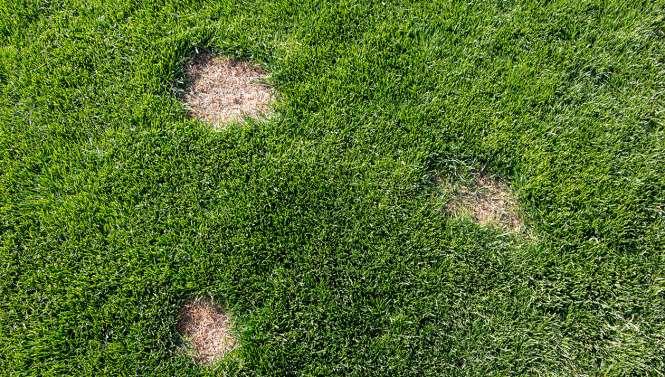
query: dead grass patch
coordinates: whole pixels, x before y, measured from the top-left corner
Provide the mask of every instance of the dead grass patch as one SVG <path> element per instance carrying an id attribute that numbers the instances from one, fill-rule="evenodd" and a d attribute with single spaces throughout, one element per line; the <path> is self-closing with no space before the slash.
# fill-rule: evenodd
<path id="1" fill-rule="evenodd" d="M 271 103 L 274 98 L 274 94 L 270 86 L 266 82 L 267 74 L 262 68 L 249 62 L 215 56 L 207 53 L 203 53 L 198 55 L 187 64 L 186 71 L 188 85 L 184 94 L 183 99 L 192 116 L 207 122 L 216 127 L 221 127 L 230 122 L 239 122 L 247 118 L 258 118 L 266 116 L 269 112 Z"/>
<path id="2" fill-rule="evenodd" d="M 235 348 L 237 342 L 231 331 L 231 321 L 227 314 L 211 300 L 199 298 L 186 303 L 181 309 L 179 319 L 177 326 L 179 332 L 191 345 L 192 357 L 198 362 L 204 364 L 210 364 L 219 359 Z"/>
<path id="3" fill-rule="evenodd" d="M 472 217 L 473 220 L 483 225 L 498 226 L 505 230 L 514 231 L 520 231 L 524 228 L 524 224 L 518 212 L 518 204 L 514 195 L 508 185 L 494 178 L 479 174 L 471 185 L 462 186 L 456 189 L 452 199 L 446 204 L 446 211 L 454 215 L 466 215 Z"/>

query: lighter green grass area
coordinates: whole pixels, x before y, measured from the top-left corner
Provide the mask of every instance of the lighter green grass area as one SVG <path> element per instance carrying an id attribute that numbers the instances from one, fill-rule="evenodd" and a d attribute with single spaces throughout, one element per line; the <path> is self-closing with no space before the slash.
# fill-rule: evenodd
<path id="1" fill-rule="evenodd" d="M 0 0 L 0 375 L 354 375 L 358 376 L 535 375 L 665 375 L 665 1 L 387 1 Z M 231 125 L 220 132 L 188 116 L 179 96 L 185 63 L 199 47 L 258 63 L 270 71 L 270 83 L 279 94 L 270 119 Z M 437 178 L 463 182 L 480 170 L 501 178 L 515 192 L 530 239 L 448 215 Z M 239 348 L 212 367 L 199 366 L 187 356 L 176 326 L 179 308 L 191 297 L 209 296 L 233 313 Z"/>

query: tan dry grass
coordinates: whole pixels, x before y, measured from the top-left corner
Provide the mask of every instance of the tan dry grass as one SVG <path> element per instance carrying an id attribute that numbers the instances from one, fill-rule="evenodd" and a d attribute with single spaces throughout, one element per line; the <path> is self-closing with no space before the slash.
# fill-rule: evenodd
<path id="1" fill-rule="evenodd" d="M 209 299 L 195 299 L 185 304 L 180 311 L 180 317 L 177 326 L 178 330 L 183 337 L 190 342 L 193 353 L 193 358 L 198 362 L 204 364 L 210 364 L 219 359 L 232 350 L 233 350 L 237 343 L 235 338 L 231 332 L 231 323 L 230 319 L 222 310 Z"/>
<path id="2" fill-rule="evenodd" d="M 504 183 L 496 179 L 481 174 L 477 176 L 473 184 L 469 186 L 465 186 L 458 189 L 452 200 L 447 203 L 446 210 L 453 215 L 470 215 L 478 224 L 497 226 L 510 231 L 520 231 L 524 228 L 524 224 L 518 213 L 518 204 L 516 199 L 509 187 Z"/>
<path id="3" fill-rule="evenodd" d="M 187 79 L 189 83 L 184 95 L 183 99 L 192 116 L 207 122 L 216 127 L 221 127 L 230 122 L 239 122 L 247 118 L 258 118 L 266 116 L 269 112 L 271 103 L 275 97 L 271 88 L 265 82 L 267 75 L 263 69 L 249 62 L 236 60 L 224 57 L 216 57 L 206 53 L 196 56 L 186 67 Z"/>

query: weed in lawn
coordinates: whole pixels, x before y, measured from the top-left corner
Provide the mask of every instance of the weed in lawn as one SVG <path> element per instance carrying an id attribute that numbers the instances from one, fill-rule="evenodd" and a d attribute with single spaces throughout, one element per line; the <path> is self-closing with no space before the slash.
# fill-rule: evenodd
<path id="1" fill-rule="evenodd" d="M 206 299 L 196 299 L 184 305 L 180 312 L 180 318 L 177 327 L 182 336 L 188 340 L 191 344 L 194 359 L 198 362 L 204 364 L 210 364 L 219 359 L 232 350 L 236 344 L 236 340 L 230 330 L 231 325 L 230 320 L 227 314 L 210 300 Z"/>
<path id="2" fill-rule="evenodd" d="M 216 57 L 209 54 L 199 54 L 186 67 L 189 86 L 184 96 L 184 100 L 192 116 L 208 122 L 216 127 L 222 127 L 229 122 L 242 121 L 247 117 L 258 118 L 266 115 L 274 96 L 271 88 L 265 83 L 266 73 L 263 69 L 249 62 L 236 60 L 224 57 Z"/>
<path id="3" fill-rule="evenodd" d="M 447 203 L 446 210 L 453 215 L 470 215 L 477 222 L 483 225 L 492 225 L 501 227 L 503 229 L 513 231 L 519 231 L 523 229 L 524 225 L 517 211 L 518 206 L 517 202 L 508 185 L 494 178 L 479 173 L 471 185 L 466 185 L 462 186 L 457 189 L 453 198 Z"/>

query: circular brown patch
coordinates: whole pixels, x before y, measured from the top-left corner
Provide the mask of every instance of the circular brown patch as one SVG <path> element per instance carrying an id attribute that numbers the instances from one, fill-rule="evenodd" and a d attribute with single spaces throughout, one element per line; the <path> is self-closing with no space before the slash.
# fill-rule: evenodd
<path id="1" fill-rule="evenodd" d="M 223 127 L 226 123 L 243 121 L 246 117 L 257 118 L 267 115 L 274 96 L 272 89 L 265 82 L 267 75 L 265 71 L 258 66 L 245 61 L 236 60 L 224 57 L 215 57 L 209 54 L 201 54 L 193 59 L 186 67 L 186 71 L 189 84 L 183 97 L 191 115 L 207 122 L 216 127 Z"/>
<path id="2" fill-rule="evenodd" d="M 236 347 L 236 339 L 231 333 L 231 323 L 229 318 L 222 310 L 210 300 L 204 299 L 195 299 L 185 304 L 181 309 L 177 328 L 180 333 L 191 345 L 193 353 L 193 358 L 198 362 L 204 364 L 210 364 L 217 360 Z"/>
<path id="3" fill-rule="evenodd" d="M 515 231 L 521 231 L 524 226 L 523 222 L 518 213 L 518 203 L 508 185 L 498 180 L 482 175 L 478 175 L 472 185 L 459 188 L 453 198 L 446 206 L 447 211 L 455 215 L 460 215 L 464 214 L 469 215 L 477 222 L 483 225 L 496 225 L 506 230 Z"/>

